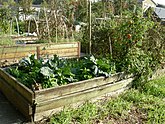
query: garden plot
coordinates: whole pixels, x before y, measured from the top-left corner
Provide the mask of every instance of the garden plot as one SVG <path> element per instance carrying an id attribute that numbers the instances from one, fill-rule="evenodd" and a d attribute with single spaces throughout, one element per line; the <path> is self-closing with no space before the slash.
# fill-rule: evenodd
<path id="1" fill-rule="evenodd" d="M 104 65 L 108 63 L 102 63 L 106 61 L 97 60 L 92 57 L 87 57 L 81 60 L 80 65 L 76 63 L 77 64 L 70 65 L 69 64 L 70 68 L 77 67 L 77 69 L 73 71 L 69 70 L 71 74 L 68 77 L 68 72 L 62 73 L 60 75 L 63 76 L 63 79 L 59 78 L 59 75 L 54 75 L 51 70 L 58 71 L 60 72 L 69 69 L 65 66 L 68 65 L 65 59 L 61 59 L 55 62 L 55 57 L 52 61 L 57 64 L 60 61 L 62 61 L 64 65 L 59 69 L 51 67 L 52 64 L 51 61 L 47 61 L 44 65 L 45 72 L 43 74 L 43 65 L 38 69 L 39 71 L 34 73 L 37 74 L 35 81 L 31 79 L 34 74 L 32 72 L 31 78 L 27 78 L 24 74 L 16 72 L 16 71 L 20 71 L 19 68 L 15 67 L 11 69 L 0 69 L 0 89 L 13 105 L 17 107 L 24 116 L 29 120 L 33 121 L 37 121 L 41 119 L 46 116 L 49 116 L 54 113 L 58 110 L 62 109 L 64 106 L 68 106 L 80 102 L 84 102 L 100 96 L 103 96 L 109 93 L 123 89 L 129 87 L 134 78 L 123 73 L 112 74 L 108 73 L 109 67 Z M 32 71 L 32 65 L 40 61 L 43 64 L 42 60 L 31 60 L 31 65 L 26 66 L 24 65 L 25 68 L 22 70 L 28 70 L 29 66 Z M 75 59 L 76 60 L 71 60 L 71 63 L 79 61 Z M 25 83 L 31 84 L 31 81 L 34 81 L 31 86 Z M 47 85 L 41 83 L 47 81 Z M 45 66 L 49 63 L 50 65 L 45 68 Z M 87 72 L 86 76 L 84 71 L 88 71 Z M 57 67 L 62 64 L 60 64 L 55 66 Z M 64 70 L 60 70 L 64 67 Z M 37 71 L 37 68 L 34 69 Z M 49 82 L 51 78 L 51 82 Z M 34 86 L 38 86 L 37 88 Z M 82 63 L 87 62 L 84 64 Z M 27 74 L 30 75 L 31 73 Z M 39 67 L 41 66 L 36 66 Z"/>

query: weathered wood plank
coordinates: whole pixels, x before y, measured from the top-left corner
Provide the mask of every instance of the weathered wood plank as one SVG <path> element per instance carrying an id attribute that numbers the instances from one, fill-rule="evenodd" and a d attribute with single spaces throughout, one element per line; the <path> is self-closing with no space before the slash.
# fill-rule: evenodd
<path id="1" fill-rule="evenodd" d="M 0 54 L 5 54 L 12 53 L 16 53 L 30 51 L 36 51 L 36 46 L 20 45 L 22 46 L 18 46 L 4 47 L 0 47 Z"/>
<path id="2" fill-rule="evenodd" d="M 18 57 L 18 58 L 4 59 L 0 60 L 0 67 L 3 67 L 7 66 L 18 63 L 22 58 L 23 57 Z"/>
<path id="3" fill-rule="evenodd" d="M 21 58 L 17 58 L 13 59 L 14 58 L 8 59 L 6 59 L 0 60 L 0 65 L 1 63 L 6 64 L 7 62 L 11 63 L 9 62 L 14 62 L 18 63 L 18 60 L 22 59 L 22 56 Z"/>
<path id="4" fill-rule="evenodd" d="M 20 45 L 8 47 L 0 47 L 0 61 L 2 60 L 6 60 L 10 59 L 19 60 L 19 58 L 22 58 L 28 56 L 30 54 L 36 54 L 38 53 L 37 50 L 40 49 L 41 53 L 38 54 L 44 55 L 50 55 L 57 54 L 59 56 L 64 57 L 77 56 L 75 57 L 80 56 L 80 43 L 78 42 L 71 42 L 67 43 L 60 43 L 52 44 L 36 44 Z M 40 55 L 38 55 L 39 58 Z"/>
<path id="5" fill-rule="evenodd" d="M 84 104 L 86 102 L 88 101 L 79 101 L 79 102 L 74 103 L 64 106 L 63 106 L 49 110 L 37 113 L 34 114 L 34 121 L 39 121 L 43 119 L 51 117 L 52 115 L 61 111 L 68 107 L 69 108 L 73 108 L 71 109 L 77 108 Z M 125 91 L 129 89 L 130 87 L 131 86 L 126 86 L 128 87 L 125 87 L 121 89 L 107 93 L 104 94 L 100 96 L 97 96 L 93 98 L 89 99 L 88 102 L 92 102 L 93 103 L 98 101 L 108 99 L 106 98 L 116 97 L 121 94 Z"/>
<path id="6" fill-rule="evenodd" d="M 59 44 L 43 45 L 41 45 L 40 48 L 41 50 L 54 49 L 59 49 L 72 48 L 77 48 L 78 47 L 78 43 L 77 42 L 73 42 L 71 45 L 71 43 Z"/>
<path id="7" fill-rule="evenodd" d="M 31 117 L 33 113 L 32 111 L 32 107 L 30 103 L 28 103 L 28 101 L 12 87 L 6 83 L 3 79 L 0 78 L 0 89 L 9 101 L 23 114 L 27 119 L 31 120 Z"/>
<path id="8" fill-rule="evenodd" d="M 31 51 L 19 52 L 9 53 L 5 54 L 1 54 L 0 56 L 0 60 L 9 59 L 21 58 L 26 57 L 31 54 L 36 54 L 36 49 L 35 51 Z"/>
<path id="9" fill-rule="evenodd" d="M 27 44 L 23 45 L 9 46 L 1 46 L 0 49 L 0 55 L 1 53 L 5 53 L 20 52 L 25 51 L 36 50 L 36 47 L 40 47 L 41 50 L 48 49 L 54 49 L 69 48 L 77 48 L 78 46 L 78 42 L 72 42 L 70 43 L 60 43 L 52 44 L 54 43 L 50 44 Z"/>
<path id="10" fill-rule="evenodd" d="M 62 96 L 71 94 L 77 92 L 88 89 L 100 86 L 101 85 L 102 85 L 115 82 L 120 80 L 124 78 L 125 74 L 123 73 L 120 73 L 113 75 L 110 77 L 109 78 L 99 77 L 91 79 L 78 82 L 73 83 L 66 85 L 53 88 L 44 89 L 39 91 L 35 91 L 35 96 L 36 98 L 35 97 L 36 102 L 39 102 L 54 98 L 56 98 Z"/>
<path id="11" fill-rule="evenodd" d="M 64 47 L 67 43 L 69 45 L 70 44 L 74 45 L 72 44 L 78 44 L 78 42 L 60 42 L 58 43 L 46 43 L 38 44 L 38 46 L 45 46 L 58 45 L 64 45 Z"/>
<path id="12" fill-rule="evenodd" d="M 71 52 L 69 53 L 62 53 L 56 54 L 57 55 L 61 57 L 71 58 L 78 57 L 77 54 L 77 52 Z M 49 58 L 53 57 L 54 54 L 55 56 L 55 54 L 51 53 L 53 54 L 42 54 L 41 57 L 47 57 L 45 58 L 49 57 Z"/>
<path id="13" fill-rule="evenodd" d="M 40 50 L 40 54 L 42 55 L 42 54 L 46 55 L 44 54 L 58 54 L 71 53 L 77 52 L 77 48 L 68 48 L 66 49 L 50 49 L 44 50 Z"/>
<path id="14" fill-rule="evenodd" d="M 15 78 L 11 76 L 2 69 L 0 67 L 0 78 L 2 79 L 9 85 L 18 92 L 24 97 L 25 97 L 25 100 L 26 98 L 28 102 L 32 104 L 34 101 L 34 95 L 33 91 L 32 91 L 28 88 L 22 84 L 18 82 Z"/>
<path id="15" fill-rule="evenodd" d="M 52 55 L 57 54 L 59 56 L 67 56 L 65 57 L 70 56 L 78 56 L 78 52 L 77 49 L 63 49 L 61 50 L 51 50 L 41 51 L 40 54 L 41 56 L 48 55 Z M 21 58 L 26 57 L 31 54 L 36 54 L 36 51 L 26 51 L 28 52 L 24 52 L 16 53 L 18 52 L 14 53 L 6 54 L 1 54 L 0 57 L 0 62 L 1 60 L 14 59 L 19 60 Z"/>
<path id="16" fill-rule="evenodd" d="M 72 59 L 75 55 L 77 58 L 77 55 L 78 57 L 77 52 L 72 52 L 68 53 L 62 53 L 58 54 L 58 56 L 63 57 L 72 57 Z"/>
<path id="17" fill-rule="evenodd" d="M 13 60 L 13 58 L 10 62 L 10 60 L 7 60 L 3 61 L 5 60 L 0 60 L 0 67 L 2 67 L 2 68 L 7 66 L 11 66 L 10 65 L 18 63 L 19 59 L 17 60 Z"/>
<path id="18" fill-rule="evenodd" d="M 34 36 L 28 36 L 24 37 L 18 36 L 20 37 L 13 37 L 11 38 L 15 41 L 33 41 L 38 40 L 38 37 Z"/>
<path id="19" fill-rule="evenodd" d="M 37 103 L 35 113 L 38 113 L 50 110 L 56 108 L 74 103 L 81 101 L 85 101 L 95 97 L 101 96 L 101 95 L 115 91 L 125 87 L 129 85 L 133 80 L 133 78 L 128 78 L 130 79 L 123 80 L 113 84 L 108 84 L 93 88 L 82 91 L 72 94 L 64 96 L 59 97 L 57 98 L 46 100 L 40 103 Z"/>

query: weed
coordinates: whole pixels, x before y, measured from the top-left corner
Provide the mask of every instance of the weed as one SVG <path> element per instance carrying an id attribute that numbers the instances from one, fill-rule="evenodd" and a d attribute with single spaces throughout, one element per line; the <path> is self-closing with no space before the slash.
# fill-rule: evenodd
<path id="1" fill-rule="evenodd" d="M 161 99 L 164 98 L 165 88 L 164 89 L 165 82 L 165 76 L 156 80 L 150 81 L 145 84 L 141 90 L 133 89 L 128 90 L 128 91 L 116 98 L 104 100 L 100 102 L 94 103 L 90 103 L 88 102 L 76 109 L 68 109 L 54 115 L 51 119 L 50 124 L 96 124 L 101 123 L 105 124 L 109 123 L 112 124 L 116 123 L 123 124 L 132 124 L 137 123 L 146 124 L 164 124 L 165 122 L 165 107 L 164 100 Z"/>

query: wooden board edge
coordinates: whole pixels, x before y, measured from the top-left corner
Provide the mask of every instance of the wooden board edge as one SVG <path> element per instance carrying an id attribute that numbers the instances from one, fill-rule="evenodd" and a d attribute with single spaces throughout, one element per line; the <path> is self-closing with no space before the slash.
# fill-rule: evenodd
<path id="1" fill-rule="evenodd" d="M 93 103 L 94 102 L 98 101 L 99 100 L 105 99 L 109 98 L 108 99 L 112 97 L 115 97 L 119 95 L 130 88 L 130 87 L 128 84 L 127 86 L 117 90 L 111 92 L 105 93 L 101 95 L 94 98 L 89 99 L 85 101 L 79 101 L 75 103 L 71 103 L 67 105 L 61 106 L 63 107 L 54 108 L 50 110 L 43 111 L 38 113 L 35 113 L 34 117 L 34 121 L 39 121 L 44 119 L 48 119 L 50 117 L 54 114 L 61 111 L 65 108 L 69 107 L 70 108 L 77 108 L 82 105 L 86 102 L 88 101 Z"/>
<path id="2" fill-rule="evenodd" d="M 23 96 L 31 103 L 35 102 L 34 101 L 34 92 L 22 84 L 18 81 L 12 76 L 6 72 L 1 68 L 0 69 L 0 78 L 4 80 L 6 84 L 8 84 L 9 85 Z"/>
<path id="3" fill-rule="evenodd" d="M 106 94 L 106 93 L 115 91 L 125 87 L 130 84 L 133 80 L 135 78 L 128 78 L 130 79 L 123 80 L 118 82 L 114 84 L 108 84 L 94 88 L 83 91 L 81 91 L 77 93 L 65 96 L 59 97 L 60 98 L 51 99 L 46 101 L 40 102 L 42 103 L 37 103 L 36 108 L 36 113 L 48 110 L 62 106 L 76 102 L 84 100 L 86 101 L 87 100 L 101 95 Z"/>
<path id="4" fill-rule="evenodd" d="M 44 101 L 48 99 L 55 98 L 62 96 L 63 96 L 75 93 L 80 91 L 89 89 L 103 85 L 108 83 L 112 83 L 120 80 L 125 78 L 125 77 L 129 78 L 128 77 L 126 74 L 122 73 L 118 73 L 116 74 L 115 74 L 108 78 L 102 77 L 98 77 L 87 80 L 76 82 L 69 84 L 57 87 L 45 89 L 39 91 L 35 91 L 35 93 L 36 99 L 34 99 L 38 102 L 39 101 Z"/>
<path id="5" fill-rule="evenodd" d="M 21 45 L 23 46 L 19 45 L 21 46 L 12 46 L 8 47 L 10 46 L 6 47 L 0 47 L 0 53 L 6 54 L 9 53 L 17 53 L 15 52 L 20 53 L 22 52 L 33 51 L 31 50 L 35 51 L 36 50 L 36 46 L 31 46 Z"/>
<path id="6" fill-rule="evenodd" d="M 14 106 L 29 120 L 31 120 L 33 115 L 33 107 L 31 106 L 34 106 L 30 104 L 32 103 L 30 103 L 18 92 L 9 85 L 7 83 L 6 84 L 4 80 L 0 78 L 0 89 L 6 97 L 12 104 Z"/>

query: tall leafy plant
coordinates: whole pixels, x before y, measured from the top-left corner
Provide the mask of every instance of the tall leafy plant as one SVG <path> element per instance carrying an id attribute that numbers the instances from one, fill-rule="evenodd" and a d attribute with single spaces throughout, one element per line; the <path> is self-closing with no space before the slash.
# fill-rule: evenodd
<path id="1" fill-rule="evenodd" d="M 92 36 L 92 47 L 93 53 L 98 54 L 96 55 L 107 56 L 110 52 L 110 55 L 112 59 L 116 66 L 116 70 L 119 72 L 124 71 L 131 73 L 134 73 L 140 81 L 138 82 L 142 82 L 148 79 L 149 76 L 151 76 L 152 72 L 156 70 L 160 64 L 164 55 L 164 45 L 165 47 L 163 31 L 164 33 L 164 31 L 162 27 L 158 22 L 154 22 L 152 18 L 146 18 L 142 17 L 142 15 L 135 11 L 133 12 L 130 11 L 130 14 L 123 18 L 111 18 L 110 22 L 109 20 L 103 21 L 98 21 L 95 23 L 93 23 Z"/>
<path id="2" fill-rule="evenodd" d="M 15 13 L 14 12 L 13 5 L 14 7 L 14 1 L 12 0 L 8 0 L 10 1 L 4 2 L 2 3 L 2 7 L 0 9 L 0 24 L 1 32 L 5 34 L 9 33 L 10 31 L 10 25 L 12 18 Z"/>

